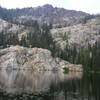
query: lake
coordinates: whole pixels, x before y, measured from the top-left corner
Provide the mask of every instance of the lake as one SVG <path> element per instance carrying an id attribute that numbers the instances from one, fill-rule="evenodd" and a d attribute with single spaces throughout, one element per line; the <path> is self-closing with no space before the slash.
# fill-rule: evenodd
<path id="1" fill-rule="evenodd" d="M 0 70 L 0 100 L 100 100 L 100 75 L 90 74 L 84 74 L 81 72 L 69 72 L 68 74 L 64 74 L 61 72 L 60 71 L 58 72 L 44 71 L 46 72 L 35 72 L 31 70 Z"/>

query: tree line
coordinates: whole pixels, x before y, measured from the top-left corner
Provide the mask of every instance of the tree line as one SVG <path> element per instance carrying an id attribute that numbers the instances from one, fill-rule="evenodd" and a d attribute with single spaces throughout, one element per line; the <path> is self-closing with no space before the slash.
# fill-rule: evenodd
<path id="1" fill-rule="evenodd" d="M 23 35 L 19 41 L 19 39 L 18 35 L 20 34 L 18 33 L 9 33 L 3 32 L 5 31 L 0 32 L 0 47 L 1 45 L 4 49 L 5 48 L 9 45 L 20 45 L 26 47 L 37 47 L 49 49 L 52 47 L 53 41 L 51 34 L 50 35 L 51 23 L 50 25 L 44 24 L 43 24 L 41 28 L 39 26 L 37 22 L 34 22 L 35 24 L 33 28 L 34 28 L 34 31 L 29 33 L 26 35 L 25 36 Z"/>
<path id="2" fill-rule="evenodd" d="M 99 71 L 100 69 L 100 43 L 96 41 L 94 45 L 92 47 L 88 42 L 88 47 L 86 48 L 78 48 L 78 50 L 76 45 L 71 46 L 67 44 L 65 50 L 64 51 L 60 51 L 60 49 L 58 49 L 57 53 L 56 51 L 56 56 L 60 57 L 61 58 L 70 62 L 70 63 L 77 64 L 82 64 L 84 68 L 84 69 L 89 70 Z"/>

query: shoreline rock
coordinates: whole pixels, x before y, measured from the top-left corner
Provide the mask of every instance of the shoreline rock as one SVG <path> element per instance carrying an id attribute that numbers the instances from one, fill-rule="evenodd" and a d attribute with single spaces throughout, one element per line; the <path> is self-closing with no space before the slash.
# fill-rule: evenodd
<path id="1" fill-rule="evenodd" d="M 53 70 L 54 71 L 61 70 L 65 67 L 69 69 L 69 71 L 83 71 L 82 65 L 78 65 L 72 64 L 66 61 L 59 58 L 54 59 L 51 55 L 51 52 L 49 50 L 40 48 L 29 48 L 18 46 L 11 46 L 11 47 L 3 49 L 0 50 L 0 68 L 3 69 L 9 70 L 10 69 L 15 69 L 13 70 L 20 69 L 31 69 L 37 71 L 49 71 Z"/>
<path id="2" fill-rule="evenodd" d="M 78 64 L 79 65 L 75 64 L 72 64 L 67 61 L 63 60 L 60 58 L 56 58 L 55 60 L 58 65 L 59 63 L 59 67 L 60 65 L 62 69 L 64 68 L 68 68 L 70 72 L 71 71 L 82 72 L 83 70 L 83 69 L 82 65 Z"/>
<path id="3" fill-rule="evenodd" d="M 3 49 L 0 50 L 0 67 L 8 69 L 26 69 L 41 70 L 52 70 L 58 68 L 58 66 L 53 58 L 52 59 L 51 53 L 50 51 L 45 49 L 39 48 L 29 48 L 18 46 L 11 46 L 11 47 Z"/>

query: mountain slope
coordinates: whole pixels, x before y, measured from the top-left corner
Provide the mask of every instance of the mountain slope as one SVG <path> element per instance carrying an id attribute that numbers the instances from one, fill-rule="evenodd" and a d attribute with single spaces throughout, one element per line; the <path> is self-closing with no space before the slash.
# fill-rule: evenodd
<path id="1" fill-rule="evenodd" d="M 60 27 L 67 26 L 79 23 L 81 19 L 88 15 L 90 15 L 84 12 L 72 10 L 67 10 L 63 8 L 59 8 L 55 7 L 55 9 L 52 5 L 48 5 L 48 4 L 46 5 L 33 8 L 29 8 L 17 9 L 13 9 L 7 10 L 9 9 L 0 8 L 0 10 L 2 13 L 0 15 L 1 18 L 6 19 L 9 21 L 13 21 L 14 22 L 16 21 L 20 23 L 25 20 L 37 20 L 40 24 L 45 23 L 51 23 L 55 25 L 53 26 Z"/>
<path id="2" fill-rule="evenodd" d="M 51 33 L 55 40 L 57 44 L 61 46 L 61 48 L 64 48 L 66 46 L 67 40 L 69 44 L 78 46 L 79 47 L 87 47 L 89 43 L 90 44 L 93 45 L 97 40 L 99 43 L 100 39 L 100 17 L 96 17 L 98 18 L 95 18 L 88 20 L 86 24 L 82 24 L 82 23 L 75 25 L 67 27 L 61 28 L 52 29 L 51 32 Z"/>
<path id="3" fill-rule="evenodd" d="M 12 45 L 19 45 L 30 48 L 38 47 L 39 48 L 43 48 L 51 50 L 53 56 L 55 57 L 59 57 L 70 62 L 74 64 L 81 64 L 86 67 L 88 66 L 90 67 L 94 66 L 98 68 L 99 64 L 100 66 L 100 62 L 98 59 L 100 58 L 99 53 L 100 55 L 100 15 L 90 15 L 86 13 L 77 11 L 68 10 L 61 8 L 55 8 L 50 5 L 45 5 L 41 7 L 32 8 L 14 9 L 7 10 L 9 9 L 0 8 L 0 48 L 6 48 Z M 93 64 L 91 63 L 94 62 Z"/>
<path id="4" fill-rule="evenodd" d="M 21 38 L 22 35 L 26 35 L 30 33 L 34 33 L 34 25 L 36 25 L 35 21 L 37 20 L 40 26 L 44 23 L 52 23 L 54 27 L 53 28 L 51 31 L 52 36 L 53 36 L 55 41 L 57 41 L 57 44 L 60 44 L 62 49 L 66 44 L 66 40 L 71 44 L 75 44 L 82 47 L 86 47 L 88 43 L 92 44 L 96 41 L 98 40 L 100 31 L 100 19 L 99 15 L 98 17 L 94 15 L 90 15 L 86 13 L 80 11 L 68 10 L 67 10 L 63 8 L 59 8 L 55 7 L 55 9 L 52 5 L 48 5 L 48 4 L 46 5 L 33 8 L 14 9 L 8 9 L 10 10 L 0 7 L 0 15 L 1 19 L 0 20 L 0 31 L 4 31 L 5 34 L 14 33 L 18 33 L 19 38 Z"/>

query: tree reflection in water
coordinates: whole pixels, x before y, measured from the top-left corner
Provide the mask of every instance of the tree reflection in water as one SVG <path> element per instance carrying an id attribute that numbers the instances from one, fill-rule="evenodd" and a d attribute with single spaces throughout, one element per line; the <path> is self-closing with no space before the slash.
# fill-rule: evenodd
<path id="1" fill-rule="evenodd" d="M 9 75 L 7 70 L 0 70 L 0 100 L 14 100 L 12 99 L 21 100 L 100 100 L 100 95 L 99 97 L 100 91 L 100 80 L 99 75 L 91 74 L 83 74 L 80 72 L 70 72 L 67 74 L 63 74 L 63 73 L 59 71 L 59 72 L 54 73 L 50 71 L 42 72 L 36 72 L 29 70 L 19 70 L 9 71 Z"/>

